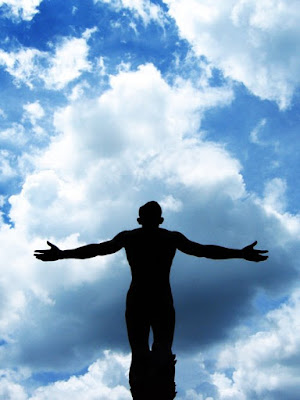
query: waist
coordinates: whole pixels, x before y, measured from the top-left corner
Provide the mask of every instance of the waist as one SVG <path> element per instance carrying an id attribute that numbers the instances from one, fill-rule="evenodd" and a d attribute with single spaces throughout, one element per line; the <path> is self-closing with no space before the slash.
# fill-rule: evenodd
<path id="1" fill-rule="evenodd" d="M 167 292 L 167 291 L 171 292 L 171 288 L 170 283 L 168 278 L 156 280 L 157 279 L 145 278 L 140 279 L 132 279 L 129 290 L 138 290 L 152 291 Z"/>
<path id="2" fill-rule="evenodd" d="M 132 282 L 130 286 L 127 294 L 127 298 L 130 297 L 135 297 L 141 299 L 151 299 L 151 301 L 154 299 L 173 301 L 172 293 L 169 281 L 165 284 L 150 283 Z"/>

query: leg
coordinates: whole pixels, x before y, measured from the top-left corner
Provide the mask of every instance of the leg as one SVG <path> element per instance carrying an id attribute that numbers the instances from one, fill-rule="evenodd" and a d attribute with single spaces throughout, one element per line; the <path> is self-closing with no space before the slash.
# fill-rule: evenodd
<path id="1" fill-rule="evenodd" d="M 164 305 L 161 304 L 154 308 L 151 314 L 151 324 L 153 331 L 153 335 L 154 339 L 152 347 L 152 350 L 162 352 L 169 355 L 173 352 L 171 350 L 173 341 L 175 325 L 175 312 L 174 308 L 172 304 L 168 304 Z"/>
<path id="2" fill-rule="evenodd" d="M 175 365 L 176 363 L 175 356 L 172 352 L 172 346 L 175 324 L 175 311 L 172 304 L 161 304 L 154 312 L 151 319 L 151 327 L 152 325 L 154 339 L 152 347 L 153 378 L 153 387 L 155 394 L 152 398 L 167 400 L 174 399 L 176 395 L 175 374 Z"/>
<path id="3" fill-rule="evenodd" d="M 145 399 L 144 395 L 146 390 L 150 359 L 149 341 L 150 325 L 149 319 L 147 313 L 147 309 L 140 304 L 142 303 L 137 300 L 136 302 L 127 301 L 126 315 L 126 320 L 128 336 L 132 352 L 132 360 L 129 373 L 129 382 L 133 398 L 138 400 Z"/>
<path id="4" fill-rule="evenodd" d="M 127 302 L 126 313 L 125 313 L 127 329 L 128 337 L 132 352 L 132 356 L 137 356 L 140 354 L 147 354 L 149 351 L 149 343 L 150 323 L 147 311 L 148 310 L 144 307 L 137 301 L 135 304 L 129 304 L 132 302 Z"/>

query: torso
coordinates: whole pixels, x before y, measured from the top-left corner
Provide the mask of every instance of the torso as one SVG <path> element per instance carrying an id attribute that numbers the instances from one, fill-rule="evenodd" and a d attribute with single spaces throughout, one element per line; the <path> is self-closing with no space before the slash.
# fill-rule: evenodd
<path id="1" fill-rule="evenodd" d="M 124 245 L 127 257 L 131 270 L 132 276 L 131 291 L 142 293 L 153 294 L 159 296 L 171 295 L 169 276 L 172 263 L 176 250 L 175 238 L 173 232 L 161 228 L 151 229 L 140 228 L 130 231 L 124 232 Z"/>

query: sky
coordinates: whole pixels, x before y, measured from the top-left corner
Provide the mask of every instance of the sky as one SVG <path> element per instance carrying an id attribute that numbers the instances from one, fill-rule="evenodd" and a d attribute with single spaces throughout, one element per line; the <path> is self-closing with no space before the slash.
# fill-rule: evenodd
<path id="1" fill-rule="evenodd" d="M 300 384 L 300 289 L 299 270 L 300 242 L 299 175 L 300 69 L 300 2 L 296 0 L 118 0 L 0 0 L 0 213 L 1 268 L 0 283 L 0 400 L 126 400 L 131 398 L 128 383 L 130 355 L 124 316 L 126 292 L 130 283 L 130 273 L 123 250 L 113 255 L 85 260 L 63 260 L 45 264 L 33 257 L 34 249 L 46 248 L 47 239 L 64 249 L 109 240 L 121 231 L 138 227 L 136 220 L 139 207 L 149 200 L 157 200 L 163 208 L 164 228 L 181 232 L 194 241 L 239 249 L 257 240 L 259 249 L 269 249 L 269 259 L 263 263 L 253 263 L 243 260 L 211 260 L 176 254 L 171 274 L 176 314 L 176 327 L 173 351 L 177 356 L 176 381 L 179 400 L 298 400 Z"/>

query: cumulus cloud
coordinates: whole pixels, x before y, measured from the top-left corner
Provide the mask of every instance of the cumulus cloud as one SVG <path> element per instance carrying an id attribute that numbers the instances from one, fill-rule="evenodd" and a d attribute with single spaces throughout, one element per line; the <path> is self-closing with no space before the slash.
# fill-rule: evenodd
<path id="1" fill-rule="evenodd" d="M 158 186 L 155 194 L 151 189 L 153 181 L 160 181 L 159 160 L 158 155 L 162 152 L 173 160 L 184 149 L 181 143 L 185 135 L 192 155 L 190 140 L 194 140 L 196 147 L 201 147 L 194 136 L 200 122 L 201 111 L 214 104 L 226 104 L 231 101 L 232 93 L 227 87 L 211 96 L 193 89 L 188 82 L 179 84 L 173 88 L 166 84 L 157 70 L 151 65 L 144 65 L 136 71 L 122 72 L 111 78 L 111 89 L 96 99 L 70 105 L 60 110 L 55 116 L 55 125 L 60 134 L 54 138 L 48 150 L 34 161 L 37 170 L 25 179 L 21 193 L 10 198 L 11 207 L 10 216 L 16 226 L 6 234 L 6 240 L 20 232 L 24 232 L 22 239 L 24 247 L 33 249 L 36 238 L 50 238 L 63 247 L 75 247 L 88 241 L 99 241 L 111 237 L 119 231 L 134 225 L 139 205 L 154 196 L 164 201 L 171 212 L 180 205 L 180 199 L 175 200 L 170 196 L 171 190 L 167 193 Z M 28 279 L 21 279 L 19 289 L 25 294 L 27 301 L 26 310 L 35 309 L 36 300 L 41 303 L 41 312 L 34 311 L 37 325 L 43 330 L 36 329 L 28 342 L 25 334 L 18 338 L 18 347 L 7 346 L 6 350 L 12 359 L 18 358 L 26 364 L 30 353 L 31 363 L 42 364 L 41 350 L 51 347 L 53 356 L 52 366 L 64 364 L 61 350 L 61 338 L 43 333 L 44 319 L 56 321 L 53 326 L 53 330 L 73 325 L 74 305 L 79 294 L 76 289 L 69 301 L 58 282 L 65 287 L 75 288 L 83 283 L 87 284 L 80 297 L 90 299 L 87 293 L 102 293 L 101 302 L 93 300 L 94 306 L 86 306 L 92 312 L 84 312 L 85 320 L 74 331 L 72 343 L 65 343 L 70 349 L 74 346 L 86 347 L 87 343 L 85 338 L 89 336 L 87 350 L 78 362 L 82 363 L 85 356 L 92 357 L 100 338 L 101 345 L 127 347 L 123 313 L 126 287 L 129 282 L 129 270 L 119 269 L 119 282 L 113 283 L 111 273 L 104 278 L 105 266 L 113 268 L 114 263 L 123 263 L 122 258 L 103 258 L 82 263 L 55 264 L 50 269 L 31 259 L 32 255 L 27 252 L 29 259 L 23 264 L 29 266 L 26 271 Z M 163 173 L 167 176 L 178 176 L 172 160 Z M 20 273 L 18 263 L 6 258 L 13 274 Z M 222 155 L 222 151 L 211 144 L 211 154 Z M 238 164 L 234 160 L 232 169 L 225 173 L 234 176 Z M 24 318 L 25 325 L 22 330 L 30 331 L 31 321 Z M 62 309 L 67 305 L 68 313 L 60 319 Z M 198 163 L 207 163 L 207 157 L 199 158 Z M 155 173 L 151 175 L 151 163 L 155 168 Z M 95 319 L 100 321 L 97 328 L 94 323 Z M 110 285 L 115 285 L 115 291 L 109 289 Z M 127 214 L 122 213 L 126 203 Z M 27 235 L 34 240 L 31 245 Z M 98 317 L 102 309 L 103 319 Z M 81 300 L 75 313 L 79 312 Z M 237 185 L 241 179 L 237 174 Z M 113 320 L 108 315 L 116 315 Z M 14 278 L 14 287 L 18 287 Z"/>
<path id="2" fill-rule="evenodd" d="M 38 8 L 42 1 L 43 0 L 0 0 L 0 7 L 6 8 L 6 16 L 18 21 L 20 20 L 31 21 L 34 17 L 39 11 Z"/>
<path id="3" fill-rule="evenodd" d="M 209 141 L 201 134 L 201 120 L 206 110 L 212 107 L 231 104 L 232 90 L 226 86 L 217 89 L 206 86 L 195 88 L 187 81 L 177 81 L 172 85 L 168 84 L 153 65 L 146 64 L 133 71 L 122 71 L 111 77 L 110 88 L 94 99 L 82 98 L 58 110 L 53 120 L 57 133 L 46 150 L 31 158 L 35 170 L 26 176 L 21 192 L 10 198 L 10 217 L 14 223 L 14 228 L 2 227 L 1 234 L 4 283 L 2 294 L 3 313 L 2 336 L 7 342 L 1 348 L 0 357 L 9 368 L 18 365 L 34 370 L 77 371 L 93 363 L 99 356 L 99 351 L 109 348 L 128 353 L 129 349 L 124 318 L 125 298 L 130 279 L 130 274 L 123 253 L 89 260 L 68 260 L 44 264 L 32 257 L 34 248 L 44 248 L 46 238 L 63 248 L 70 248 L 111 238 L 121 230 L 135 228 L 138 207 L 150 199 L 159 200 L 163 207 L 166 228 L 181 231 L 189 237 L 202 243 L 216 243 L 230 247 L 243 247 L 256 239 L 272 251 L 272 259 L 262 267 L 238 261 L 216 262 L 198 259 L 178 254 L 174 264 L 172 278 L 177 315 L 175 351 L 190 353 L 227 338 L 231 329 L 252 313 L 251 301 L 257 290 L 263 286 L 267 292 L 285 294 L 296 276 L 296 256 L 299 248 L 295 233 L 288 229 L 290 217 L 282 211 L 274 211 L 268 199 L 257 199 L 246 191 L 241 173 L 240 163 L 222 146 Z M 71 384 L 74 380 L 41 389 L 35 395 L 62 390 Z M 287 248 L 282 246 L 282 240 L 289 244 Z M 80 388 L 86 384 L 81 380 Z"/>
<path id="4" fill-rule="evenodd" d="M 22 380 L 27 377 L 27 374 L 22 371 L 18 372 L 10 370 L 4 370 L 0 370 L 1 374 L 0 383 L 0 398 L 8 400 L 27 400 L 28 398 L 22 384 L 18 383 Z"/>
<path id="5" fill-rule="evenodd" d="M 260 98 L 275 101 L 282 110 L 289 106 L 294 92 L 299 83 L 297 71 L 300 63 L 299 52 L 299 26 L 298 22 L 300 10 L 298 1 L 285 2 L 281 0 L 264 1 L 252 0 L 209 1 L 187 0 L 164 0 L 169 7 L 169 14 L 176 20 L 181 36 L 190 42 L 195 52 L 200 56 L 205 56 L 213 65 L 221 70 L 225 76 L 242 83 L 254 94 Z"/>
<path id="6" fill-rule="evenodd" d="M 59 381 L 45 387 L 41 387 L 36 390 L 30 398 L 30 400 L 45 400 L 50 398 L 56 400 L 64 399 L 71 396 L 74 399 L 94 399 L 131 400 L 131 395 L 127 387 L 126 374 L 129 368 L 130 360 L 130 356 L 125 356 L 121 354 L 113 353 L 106 351 L 103 358 L 98 360 L 89 367 L 87 373 L 79 377 L 74 376 L 66 381 Z"/>
<path id="7" fill-rule="evenodd" d="M 217 365 L 218 371 L 212 375 L 212 381 L 218 388 L 220 400 L 245 400 L 250 398 L 271 399 L 278 400 L 284 398 L 297 400 L 298 396 L 299 384 L 299 351 L 299 337 L 297 333 L 299 328 L 299 293 L 297 290 L 290 298 L 288 302 L 277 309 L 270 311 L 264 318 L 263 328 L 256 333 L 251 335 L 247 338 L 239 340 L 235 343 L 227 346 L 220 352 Z M 230 376 L 226 371 L 231 371 Z"/>
<path id="8" fill-rule="evenodd" d="M 61 400 L 72 397 L 74 400 L 78 399 L 91 400 L 101 399 L 106 400 L 110 399 L 115 400 L 129 400 L 132 398 L 128 388 L 127 379 L 127 374 L 130 362 L 130 355 L 125 355 L 109 351 L 104 351 L 104 356 L 90 365 L 86 373 L 82 375 L 75 375 L 66 380 L 57 382 L 44 386 L 40 386 L 33 390 L 29 393 L 22 385 L 31 377 L 30 372 L 25 370 L 16 371 L 6 370 L 1 370 L 0 389 L 0 397 L 7 400 Z"/>

